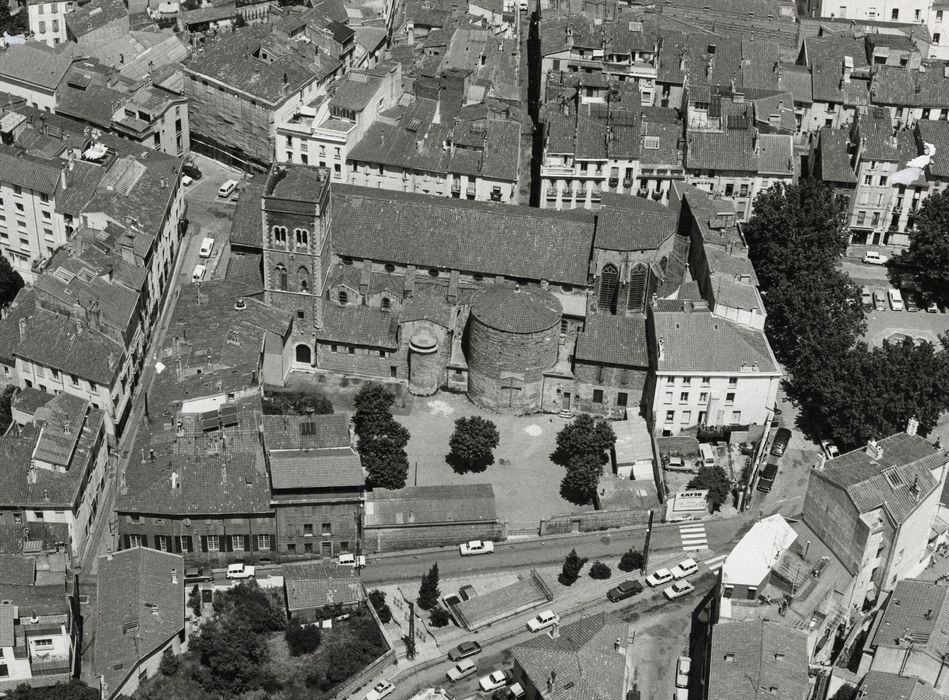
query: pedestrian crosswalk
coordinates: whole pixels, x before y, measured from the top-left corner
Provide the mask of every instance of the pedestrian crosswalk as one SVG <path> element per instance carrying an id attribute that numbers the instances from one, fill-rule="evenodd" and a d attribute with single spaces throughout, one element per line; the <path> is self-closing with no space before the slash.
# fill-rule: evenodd
<path id="1" fill-rule="evenodd" d="M 705 562 L 706 566 L 710 571 L 715 572 L 723 566 L 724 562 L 728 555 L 727 554 L 723 554 L 710 559 Z"/>
<path id="2" fill-rule="evenodd" d="M 680 536 L 682 545 L 684 551 L 696 551 L 708 548 L 708 542 L 704 524 L 684 524 L 679 527 Z"/>

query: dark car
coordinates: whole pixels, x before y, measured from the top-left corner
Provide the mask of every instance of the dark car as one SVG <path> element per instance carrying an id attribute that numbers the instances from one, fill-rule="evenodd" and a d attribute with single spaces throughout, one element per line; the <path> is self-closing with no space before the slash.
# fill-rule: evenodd
<path id="1" fill-rule="evenodd" d="M 450 660 L 455 662 L 481 653 L 482 649 L 478 642 L 469 640 L 461 643 L 447 653 Z"/>
<path id="2" fill-rule="evenodd" d="M 614 588 L 609 590 L 607 594 L 608 599 L 612 602 L 617 602 L 637 595 L 642 592 L 643 588 L 642 584 L 636 580 L 629 580 L 621 583 Z"/>
<path id="3" fill-rule="evenodd" d="M 185 570 L 184 578 L 186 583 L 195 583 L 211 581 L 213 580 L 213 576 L 211 575 L 210 571 L 206 572 L 203 568 L 197 567 L 189 568 Z"/>
<path id="4" fill-rule="evenodd" d="M 761 471 L 758 482 L 757 490 L 768 494 L 772 489 L 774 480 L 778 472 L 778 466 L 777 462 L 769 461 Z"/>
<path id="5" fill-rule="evenodd" d="M 904 297 L 904 307 L 907 312 L 919 312 L 919 306 L 914 294 L 905 294 Z"/>
<path id="6" fill-rule="evenodd" d="M 779 457 L 783 455 L 787 447 L 792 435 L 791 431 L 785 428 L 781 428 L 776 431 L 774 440 L 771 447 L 770 454 Z"/>

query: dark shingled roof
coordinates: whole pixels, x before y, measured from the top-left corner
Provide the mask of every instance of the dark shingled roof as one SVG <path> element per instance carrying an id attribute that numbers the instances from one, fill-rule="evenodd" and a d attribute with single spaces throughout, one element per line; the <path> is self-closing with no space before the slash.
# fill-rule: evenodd
<path id="1" fill-rule="evenodd" d="M 399 322 L 395 315 L 374 307 L 351 305 L 331 304 L 324 307 L 323 327 L 316 331 L 319 340 L 326 342 L 394 349 L 398 347 L 397 331 Z"/>
<path id="2" fill-rule="evenodd" d="M 930 471 L 949 460 L 945 451 L 937 448 L 921 436 L 898 433 L 878 441 L 878 447 L 883 453 L 878 457 L 869 456 L 867 449 L 857 449 L 828 461 L 822 470 L 816 470 L 811 474 L 824 479 L 846 491 L 859 513 L 866 513 L 881 507 L 885 509 L 897 523 L 903 522 L 938 484 Z M 918 497 L 913 493 L 914 485 L 918 491 Z"/>
<path id="3" fill-rule="evenodd" d="M 879 647 L 894 649 L 906 648 L 908 638 L 913 640 L 914 651 L 926 653 L 938 658 L 949 649 L 949 588 L 944 584 L 907 578 L 898 582 L 882 614 L 878 616 L 871 629 L 867 645 L 870 650 Z"/>
<path id="4" fill-rule="evenodd" d="M 858 697 L 862 700 L 947 700 L 947 696 L 939 692 L 915 676 L 902 676 L 892 673 L 870 670 L 865 675 L 859 687 Z"/>
<path id="5" fill-rule="evenodd" d="M 558 637 L 539 635 L 511 649 L 514 658 L 535 687 L 546 689 L 546 681 L 556 672 L 556 689 L 544 696 L 552 700 L 612 700 L 623 697 L 626 677 L 626 656 L 614 651 L 615 639 L 627 640 L 629 632 L 627 623 L 620 621 L 609 621 L 604 612 L 600 612 L 560 628 Z"/>
<path id="6" fill-rule="evenodd" d="M 856 184 L 856 178 L 850 163 L 850 156 L 847 151 L 849 140 L 848 130 L 825 127 L 820 130 L 819 143 L 819 155 L 820 179 L 828 182 L 848 184 Z"/>
<path id="7" fill-rule="evenodd" d="M 335 252 L 341 256 L 411 264 L 420 266 L 572 284 L 580 286 L 587 284 L 589 255 L 594 229 L 590 212 L 560 212 L 517 206 L 501 205 L 333 184 L 333 236 Z"/>
<path id="8" fill-rule="evenodd" d="M 535 333 L 545 331 L 559 324 L 562 317 L 562 308 L 560 302 L 551 292 L 538 288 L 528 288 L 505 284 L 496 284 L 484 288 L 476 292 L 471 299 L 471 315 L 483 324 L 500 331 L 511 333 Z"/>
<path id="9" fill-rule="evenodd" d="M 294 414 L 272 415 L 264 415 L 262 429 L 265 447 L 269 450 L 304 450 L 349 447 L 351 442 L 349 427 L 350 420 L 347 413 L 317 414 L 303 416 Z"/>
<path id="10" fill-rule="evenodd" d="M 262 249 L 262 220 L 261 201 L 264 191 L 264 182 L 259 179 L 248 182 L 240 192 L 230 231 L 230 239 L 231 245 L 245 248 Z"/>
<path id="11" fill-rule="evenodd" d="M 363 487 L 365 480 L 360 459 L 350 447 L 345 448 L 310 450 L 289 450 L 269 453 L 272 485 L 274 489 L 303 489 L 320 488 Z"/>
<path id="12" fill-rule="evenodd" d="M 640 250 L 657 250 L 662 243 L 675 234 L 678 220 L 678 213 L 663 205 L 644 198 L 610 193 L 602 193 L 601 207 L 598 212 L 594 248 L 623 251 Z"/>
<path id="13" fill-rule="evenodd" d="M 58 87 L 72 63 L 72 59 L 56 52 L 44 44 L 31 42 L 24 45 L 8 45 L 0 54 L 0 78 L 8 78 L 30 84 L 35 84 L 52 91 Z"/>
<path id="14" fill-rule="evenodd" d="M 648 354 L 645 317 L 640 316 L 626 317 L 620 316 L 598 316 L 587 318 L 585 330 L 578 335 L 575 356 L 575 360 L 614 365 L 648 367 Z"/>
<path id="15" fill-rule="evenodd" d="M 355 568 L 328 564 L 307 562 L 287 564 L 282 567 L 287 599 L 287 608 L 290 613 L 318 608 L 336 604 L 353 604 L 364 600 L 366 596 L 362 585 L 356 574 Z"/>
<path id="16" fill-rule="evenodd" d="M 365 528 L 397 527 L 408 525 L 473 522 L 484 523 L 497 523 L 495 499 L 492 484 L 460 484 L 454 485 L 409 487 L 397 490 L 375 489 L 367 495 L 367 505 L 365 517 Z"/>
<path id="17" fill-rule="evenodd" d="M 66 23 L 71 34 L 79 38 L 116 20 L 128 18 L 129 12 L 122 0 L 94 0 L 86 5 L 78 6 L 76 10 L 66 15 Z"/>
<path id="18" fill-rule="evenodd" d="M 13 365 L 15 361 L 14 352 L 20 340 L 19 329 L 19 319 L 29 319 L 35 310 L 35 290 L 31 287 L 25 287 L 20 290 L 8 309 L 5 317 L 0 322 L 0 361 L 9 365 Z"/>
<path id="19" fill-rule="evenodd" d="M 101 675 L 109 692 L 103 696 L 111 699 L 129 676 L 136 671 L 139 661 L 146 658 L 184 630 L 184 560 L 182 556 L 150 549 L 137 547 L 99 557 L 95 646 L 96 674 Z"/>
<path id="20" fill-rule="evenodd" d="M 795 629 L 783 624 L 764 620 L 722 622 L 712 629 L 712 649 L 709 669 L 708 696 L 716 698 L 766 696 L 780 700 L 800 700 L 808 695 L 808 656 L 806 631 Z M 749 692 L 739 692 L 738 688 L 749 688 Z M 751 692 L 754 688 L 760 689 L 759 693 Z"/>

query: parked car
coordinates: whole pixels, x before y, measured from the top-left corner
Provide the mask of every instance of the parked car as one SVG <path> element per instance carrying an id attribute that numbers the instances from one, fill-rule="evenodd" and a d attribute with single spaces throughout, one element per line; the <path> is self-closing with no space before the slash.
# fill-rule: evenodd
<path id="1" fill-rule="evenodd" d="M 448 670 L 446 674 L 449 680 L 456 681 L 469 676 L 477 672 L 477 664 L 469 658 L 461 661 Z"/>
<path id="2" fill-rule="evenodd" d="M 774 440 L 771 447 L 770 454 L 779 457 L 783 455 L 793 434 L 786 428 L 779 428 L 776 432 Z"/>
<path id="3" fill-rule="evenodd" d="M 681 688 L 688 688 L 689 676 L 691 668 L 691 661 L 690 657 L 682 656 L 678 658 L 676 672 L 676 677 L 675 686 Z"/>
<path id="4" fill-rule="evenodd" d="M 886 302 L 886 296 L 884 291 L 878 289 L 873 291 L 874 308 L 878 311 L 883 311 L 887 309 Z"/>
<path id="5" fill-rule="evenodd" d="M 226 573 L 226 579 L 247 579 L 255 577 L 255 567 L 253 566 L 246 565 L 242 562 L 229 564 Z"/>
<path id="6" fill-rule="evenodd" d="M 939 313 L 940 309 L 938 303 L 934 300 L 929 300 L 926 306 L 926 313 Z"/>
<path id="7" fill-rule="evenodd" d="M 904 308 L 903 298 L 900 290 L 892 287 L 887 290 L 887 295 L 890 306 L 893 311 L 902 311 Z"/>
<path id="8" fill-rule="evenodd" d="M 481 645 L 477 641 L 470 640 L 461 643 L 448 652 L 449 659 L 456 662 L 461 660 L 481 653 L 482 649 Z"/>
<path id="9" fill-rule="evenodd" d="M 547 610 L 542 612 L 527 622 L 528 629 L 532 632 L 537 632 L 559 623 L 560 617 L 551 610 Z"/>
<path id="10" fill-rule="evenodd" d="M 199 258 L 209 258 L 211 255 L 214 246 L 215 240 L 213 237 L 205 237 L 202 241 L 199 252 Z"/>
<path id="11" fill-rule="evenodd" d="M 513 676 L 509 671 L 503 670 L 497 670 L 479 680 L 479 686 L 483 692 L 489 692 L 498 689 L 507 685 Z"/>
<path id="12" fill-rule="evenodd" d="M 461 556 L 471 556 L 483 554 L 493 553 L 494 549 L 494 543 L 491 541 L 473 540 L 459 545 L 460 552 Z"/>
<path id="13" fill-rule="evenodd" d="M 193 184 L 194 180 L 190 176 L 186 175 L 182 175 L 181 181 L 183 186 L 187 187 Z"/>
<path id="14" fill-rule="evenodd" d="M 869 287 L 863 286 L 861 293 L 861 300 L 865 308 L 869 309 L 873 309 L 873 297 L 871 289 Z"/>
<path id="15" fill-rule="evenodd" d="M 643 591 L 643 585 L 637 580 L 628 580 L 621 583 L 617 586 L 609 590 L 606 597 L 612 602 L 617 602 L 637 595 Z"/>
<path id="16" fill-rule="evenodd" d="M 197 264 L 193 270 L 192 279 L 193 282 L 197 282 L 201 281 L 204 277 L 206 273 L 207 269 L 204 264 Z"/>
<path id="17" fill-rule="evenodd" d="M 819 443 L 824 454 L 829 460 L 840 456 L 840 452 L 835 443 L 830 440 L 825 439 Z"/>
<path id="18" fill-rule="evenodd" d="M 686 595 L 694 590 L 694 586 L 686 580 L 676 581 L 672 586 L 670 586 L 663 590 L 663 594 L 671 601 Z"/>
<path id="19" fill-rule="evenodd" d="M 339 566 L 350 567 L 356 567 L 363 568 L 366 564 L 366 560 L 365 556 L 359 556 L 349 553 L 340 553 L 338 556 L 337 563 Z"/>
<path id="20" fill-rule="evenodd" d="M 394 692 L 395 687 L 391 682 L 385 681 L 381 681 L 374 686 L 365 697 L 365 700 L 380 700 Z"/>
<path id="21" fill-rule="evenodd" d="M 526 693 L 519 683 L 515 683 L 508 687 L 496 690 L 491 696 L 492 700 L 518 700 L 521 698 L 525 697 Z"/>
<path id="22" fill-rule="evenodd" d="M 186 584 L 193 583 L 205 582 L 214 580 L 210 570 L 206 571 L 200 567 L 192 567 L 185 570 L 184 579 Z"/>
<path id="23" fill-rule="evenodd" d="M 238 181 L 233 179 L 229 179 L 223 183 L 220 187 L 218 191 L 218 196 L 222 198 L 228 198 L 235 191 L 238 186 Z"/>
<path id="24" fill-rule="evenodd" d="M 779 467 L 777 461 L 769 461 L 761 471 L 758 480 L 757 490 L 763 493 L 768 493 L 772 490 L 774 480 L 778 472 Z"/>
<path id="25" fill-rule="evenodd" d="M 919 312 L 919 307 L 915 295 L 911 293 L 907 293 L 904 297 L 904 304 L 906 312 Z"/>
<path id="26" fill-rule="evenodd" d="M 695 470 L 693 466 L 687 463 L 683 457 L 679 455 L 670 455 L 667 459 L 666 470 L 671 471 L 690 472 L 694 472 Z"/>
<path id="27" fill-rule="evenodd" d="M 651 588 L 673 580 L 673 574 L 669 569 L 661 568 L 646 577 L 645 581 Z"/>
<path id="28" fill-rule="evenodd" d="M 867 251 L 863 257 L 863 261 L 865 264 L 884 265 L 888 262 L 889 258 L 875 251 Z"/>
<path id="29" fill-rule="evenodd" d="M 676 580 L 685 578 L 697 572 L 698 570 L 698 564 L 693 559 L 689 558 L 681 562 L 670 571 Z"/>

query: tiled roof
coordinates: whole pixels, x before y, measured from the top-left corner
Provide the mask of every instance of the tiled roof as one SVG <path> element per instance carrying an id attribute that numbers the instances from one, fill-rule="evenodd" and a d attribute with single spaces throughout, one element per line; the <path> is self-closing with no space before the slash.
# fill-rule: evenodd
<path id="1" fill-rule="evenodd" d="M 640 151 L 640 160 L 643 165 L 658 165 L 681 166 L 683 155 L 680 151 L 683 134 L 683 127 L 681 123 L 652 121 L 644 117 L 641 126 L 642 147 Z M 648 148 L 646 147 L 647 137 L 658 137 L 658 144 L 656 148 L 652 147 L 655 142 L 651 141 Z"/>
<path id="2" fill-rule="evenodd" d="M 863 700 L 947 700 L 949 697 L 939 692 L 916 676 L 903 676 L 893 673 L 871 670 L 866 673 L 861 682 L 857 696 Z"/>
<path id="3" fill-rule="evenodd" d="M 330 106 L 357 112 L 361 112 L 372 99 L 382 82 L 381 78 L 364 72 L 352 72 L 345 75 L 336 85 L 330 101 Z"/>
<path id="4" fill-rule="evenodd" d="M 597 214 L 596 231 L 594 247 L 599 249 L 624 251 L 643 250 L 656 250 L 676 232 L 678 213 L 660 204 L 644 198 L 603 192 L 601 196 L 601 206 Z"/>
<path id="5" fill-rule="evenodd" d="M 31 287 L 24 287 L 18 293 L 15 299 L 7 309 L 5 317 L 0 322 L 0 362 L 10 365 L 15 363 L 14 352 L 20 341 L 19 319 L 29 319 L 35 310 L 35 290 Z"/>
<path id="6" fill-rule="evenodd" d="M 33 416 L 37 409 L 45 405 L 52 400 L 54 395 L 44 392 L 32 387 L 25 387 L 17 390 L 13 398 L 11 405 L 12 408 L 28 416 Z"/>
<path id="7" fill-rule="evenodd" d="M 36 564 L 35 559 L 11 554 L 1 554 L 0 559 L 0 587 L 7 586 L 32 586 L 35 580 Z M 4 644 L 0 641 L 0 646 L 13 646 L 13 644 Z"/>
<path id="8" fill-rule="evenodd" d="M 794 64 L 779 63 L 778 88 L 790 91 L 795 102 L 810 106 L 813 100 L 811 71 L 808 67 Z"/>
<path id="9" fill-rule="evenodd" d="M 626 655 L 618 653 L 614 648 L 615 639 L 620 639 L 624 644 L 628 636 L 628 625 L 623 621 L 609 621 L 604 613 L 600 612 L 560 628 L 558 638 L 539 635 L 511 649 L 511 653 L 534 687 L 543 689 L 546 700 L 611 700 L 622 697 L 626 689 Z M 552 693 L 547 686 L 547 681 L 556 672 L 556 680 Z"/>
<path id="10" fill-rule="evenodd" d="M 0 177 L 6 182 L 48 195 L 54 194 L 60 182 L 60 168 L 57 161 L 57 164 L 26 155 L 17 155 L 7 150 L 0 150 Z"/>
<path id="11" fill-rule="evenodd" d="M 269 63 L 253 57 L 265 43 L 271 44 L 271 28 L 266 25 L 256 25 L 222 35 L 208 42 L 203 50 L 195 52 L 183 65 L 186 72 L 204 76 L 248 93 L 270 104 L 280 104 L 320 76 L 324 67 L 317 68 L 313 61 L 308 61 L 288 44 L 271 47 L 277 52 Z"/>
<path id="12" fill-rule="evenodd" d="M 8 45 L 0 54 L 0 81 L 6 78 L 19 82 L 37 85 L 49 91 L 55 90 L 60 84 L 67 71 L 72 63 L 72 59 L 58 54 L 44 44 L 37 42 L 31 42 L 21 45 Z"/>
<path id="13" fill-rule="evenodd" d="M 882 105 L 917 106 L 915 83 L 915 71 L 910 70 L 909 67 L 881 65 L 874 70 L 870 85 L 870 93 L 873 103 Z"/>
<path id="14" fill-rule="evenodd" d="M 257 181 L 252 181 L 247 183 L 240 192 L 230 231 L 230 239 L 231 245 L 249 248 L 262 249 L 262 220 L 261 201 L 264 191 L 264 183 Z"/>
<path id="15" fill-rule="evenodd" d="M 94 85 L 88 85 L 84 90 L 67 85 L 57 91 L 57 112 L 86 121 L 104 128 L 111 128 L 115 111 L 128 100 L 128 96 L 110 88 Z"/>
<path id="16" fill-rule="evenodd" d="M 894 136 L 889 111 L 882 107 L 869 107 L 865 114 L 859 114 L 857 121 L 857 137 L 859 141 L 859 151 L 861 160 L 895 161 L 899 160 L 897 141 Z"/>
<path id="17" fill-rule="evenodd" d="M 479 321 L 490 328 L 511 333 L 539 333 L 560 324 L 562 313 L 561 303 L 551 292 L 538 288 L 524 288 L 511 284 L 494 284 L 477 291 L 471 298 L 471 315 Z"/>
<path id="18" fill-rule="evenodd" d="M 442 294 L 434 293 L 423 293 L 414 293 L 413 296 L 405 301 L 400 316 L 400 323 L 422 320 L 429 320 L 448 329 L 451 317 L 451 308 Z"/>
<path id="19" fill-rule="evenodd" d="M 324 306 L 323 327 L 316 330 L 318 339 L 324 342 L 394 349 L 398 347 L 397 331 L 399 322 L 395 315 L 374 307 L 358 305 L 342 305 L 330 303 Z"/>
<path id="20" fill-rule="evenodd" d="M 375 489 L 367 494 L 365 528 L 379 528 L 431 524 L 462 523 L 466 522 L 489 523 L 497 522 L 497 517 L 494 492 L 491 484 L 479 484 L 407 487 L 397 490 Z"/>
<path id="21" fill-rule="evenodd" d="M 807 638 L 806 632 L 776 622 L 757 620 L 722 622 L 713 627 L 709 668 L 708 696 L 718 698 L 738 697 L 747 698 L 767 697 L 782 700 L 800 700 L 806 697 L 809 689 Z"/>
<path id="22" fill-rule="evenodd" d="M 919 71 L 914 72 L 916 90 L 914 106 L 926 108 L 930 107 L 943 108 L 949 101 L 949 61 L 922 61 Z"/>
<path id="23" fill-rule="evenodd" d="M 44 309 L 37 309 L 29 321 L 25 337 L 18 343 L 14 352 L 15 356 L 110 387 L 121 366 L 124 348 L 104 334 L 93 329 L 85 323 Z"/>
<path id="24" fill-rule="evenodd" d="M 633 317 L 596 315 L 587 318 L 585 329 L 578 335 L 575 353 L 575 360 L 614 365 L 640 367 L 647 367 L 649 363 L 645 318 L 640 316 Z"/>
<path id="25" fill-rule="evenodd" d="M 288 450 L 270 453 L 271 482 L 274 489 L 296 489 L 355 487 L 362 487 L 366 481 L 359 456 L 349 447 L 344 448 L 309 450 Z"/>
<path id="26" fill-rule="evenodd" d="M 66 23 L 70 33 L 78 39 L 95 30 L 105 26 L 114 21 L 128 18 L 129 13 L 124 3 L 119 0 L 94 0 L 87 4 L 78 7 L 72 12 L 66 14 Z"/>
<path id="27" fill-rule="evenodd" d="M 843 71 L 842 58 L 814 61 L 811 66 L 812 92 L 814 102 L 827 102 L 840 103 L 848 107 L 855 107 L 870 105 L 869 80 L 853 75 L 848 83 L 843 80 Z"/>
<path id="28" fill-rule="evenodd" d="M 351 443 L 349 426 L 350 420 L 348 414 L 342 413 L 316 414 L 302 416 L 294 414 L 272 415 L 264 415 L 262 429 L 265 448 L 269 450 L 316 450 L 330 448 L 349 447 Z"/>
<path id="29" fill-rule="evenodd" d="M 949 586 L 939 583 L 914 579 L 906 579 L 898 582 L 883 612 L 873 624 L 866 646 L 871 649 L 882 648 L 906 649 L 912 643 L 914 651 L 927 653 L 939 658 L 949 650 Z"/>
<path id="30" fill-rule="evenodd" d="M 794 150 L 793 137 L 789 134 L 759 134 L 758 172 L 763 175 L 776 175 L 789 176 L 794 174 Z"/>
<path id="31" fill-rule="evenodd" d="M 262 293 L 264 286 L 262 264 L 263 255 L 259 253 L 236 253 L 232 250 L 232 254 L 228 257 L 226 279 L 246 284 L 254 289 L 254 293 Z"/>
<path id="32" fill-rule="evenodd" d="M 101 326 L 113 329 L 124 337 L 138 325 L 139 321 L 137 315 L 140 299 L 139 293 L 114 280 L 108 281 L 99 276 L 92 276 L 100 271 L 95 268 L 67 264 L 76 258 L 64 260 L 62 265 L 54 265 L 52 261 L 43 274 L 37 278 L 34 284 L 41 301 L 54 299 L 67 308 L 77 304 L 90 315 L 97 312 Z M 76 274 L 67 282 L 63 281 L 62 276 L 67 278 L 70 273 Z M 86 274 L 77 274 L 81 270 Z"/>
<path id="33" fill-rule="evenodd" d="M 327 168 L 297 165 L 283 165 L 274 171 L 268 179 L 264 195 L 270 197 L 311 202 L 319 201 L 320 194 L 329 184 L 329 176 Z"/>
<path id="34" fill-rule="evenodd" d="M 7 647 L 13 647 L 15 644 L 15 631 L 16 607 L 11 603 L 3 602 L 0 606 L 0 648 Z"/>
<path id="35" fill-rule="evenodd" d="M 812 472 L 845 490 L 860 514 L 883 507 L 897 523 L 901 523 L 916 509 L 919 500 L 936 488 L 938 483 L 931 474 L 931 470 L 949 460 L 945 452 L 936 448 L 921 436 L 899 433 L 878 441 L 878 446 L 882 453 L 880 457 L 871 457 L 865 449 L 857 449 L 828 461 L 822 470 Z"/>
<path id="36" fill-rule="evenodd" d="M 332 193 L 334 212 L 332 224 L 335 250 L 339 255 L 479 273 L 581 285 L 587 282 L 588 253 L 592 244 L 593 224 L 590 213 L 558 212 L 515 206 L 506 206 L 356 187 L 334 185 Z"/>
<path id="37" fill-rule="evenodd" d="M 936 148 L 936 152 L 929 165 L 929 173 L 934 176 L 944 178 L 949 177 L 949 123 L 941 121 L 919 120 L 916 124 L 920 142 L 933 144 Z"/>
<path id="38" fill-rule="evenodd" d="M 136 547 L 100 557 L 98 563 L 97 612 L 95 642 L 96 674 L 102 678 L 105 687 L 104 698 L 113 698 L 128 676 L 137 672 L 139 661 L 149 657 L 176 635 L 184 632 L 184 560 L 182 556 L 150 549 Z"/>
<path id="39" fill-rule="evenodd" d="M 849 184 L 855 184 L 857 180 L 850 162 L 848 147 L 850 140 L 848 130 L 824 127 L 820 130 L 819 143 L 819 178 L 826 182 Z"/>
<path id="40" fill-rule="evenodd" d="M 747 172 L 758 172 L 758 163 L 754 146 L 754 133 L 749 130 L 728 130 L 720 132 L 704 131 L 688 131 L 686 142 L 686 165 L 690 170 L 721 170 Z"/>
<path id="41" fill-rule="evenodd" d="M 658 371 L 666 373 L 673 372 L 735 372 L 750 371 L 756 363 L 758 373 L 780 373 L 763 331 L 745 327 L 714 315 L 707 310 L 696 309 L 688 311 L 659 312 L 654 315 L 656 338 L 663 340 L 663 355 L 657 362 Z M 683 302 L 683 306 L 689 306 L 689 302 Z"/>
<path id="42" fill-rule="evenodd" d="M 354 604 L 366 599 L 365 591 L 353 568 L 321 563 L 286 563 L 282 568 L 287 598 L 287 609 L 291 613 L 313 609 L 336 604 Z"/>

